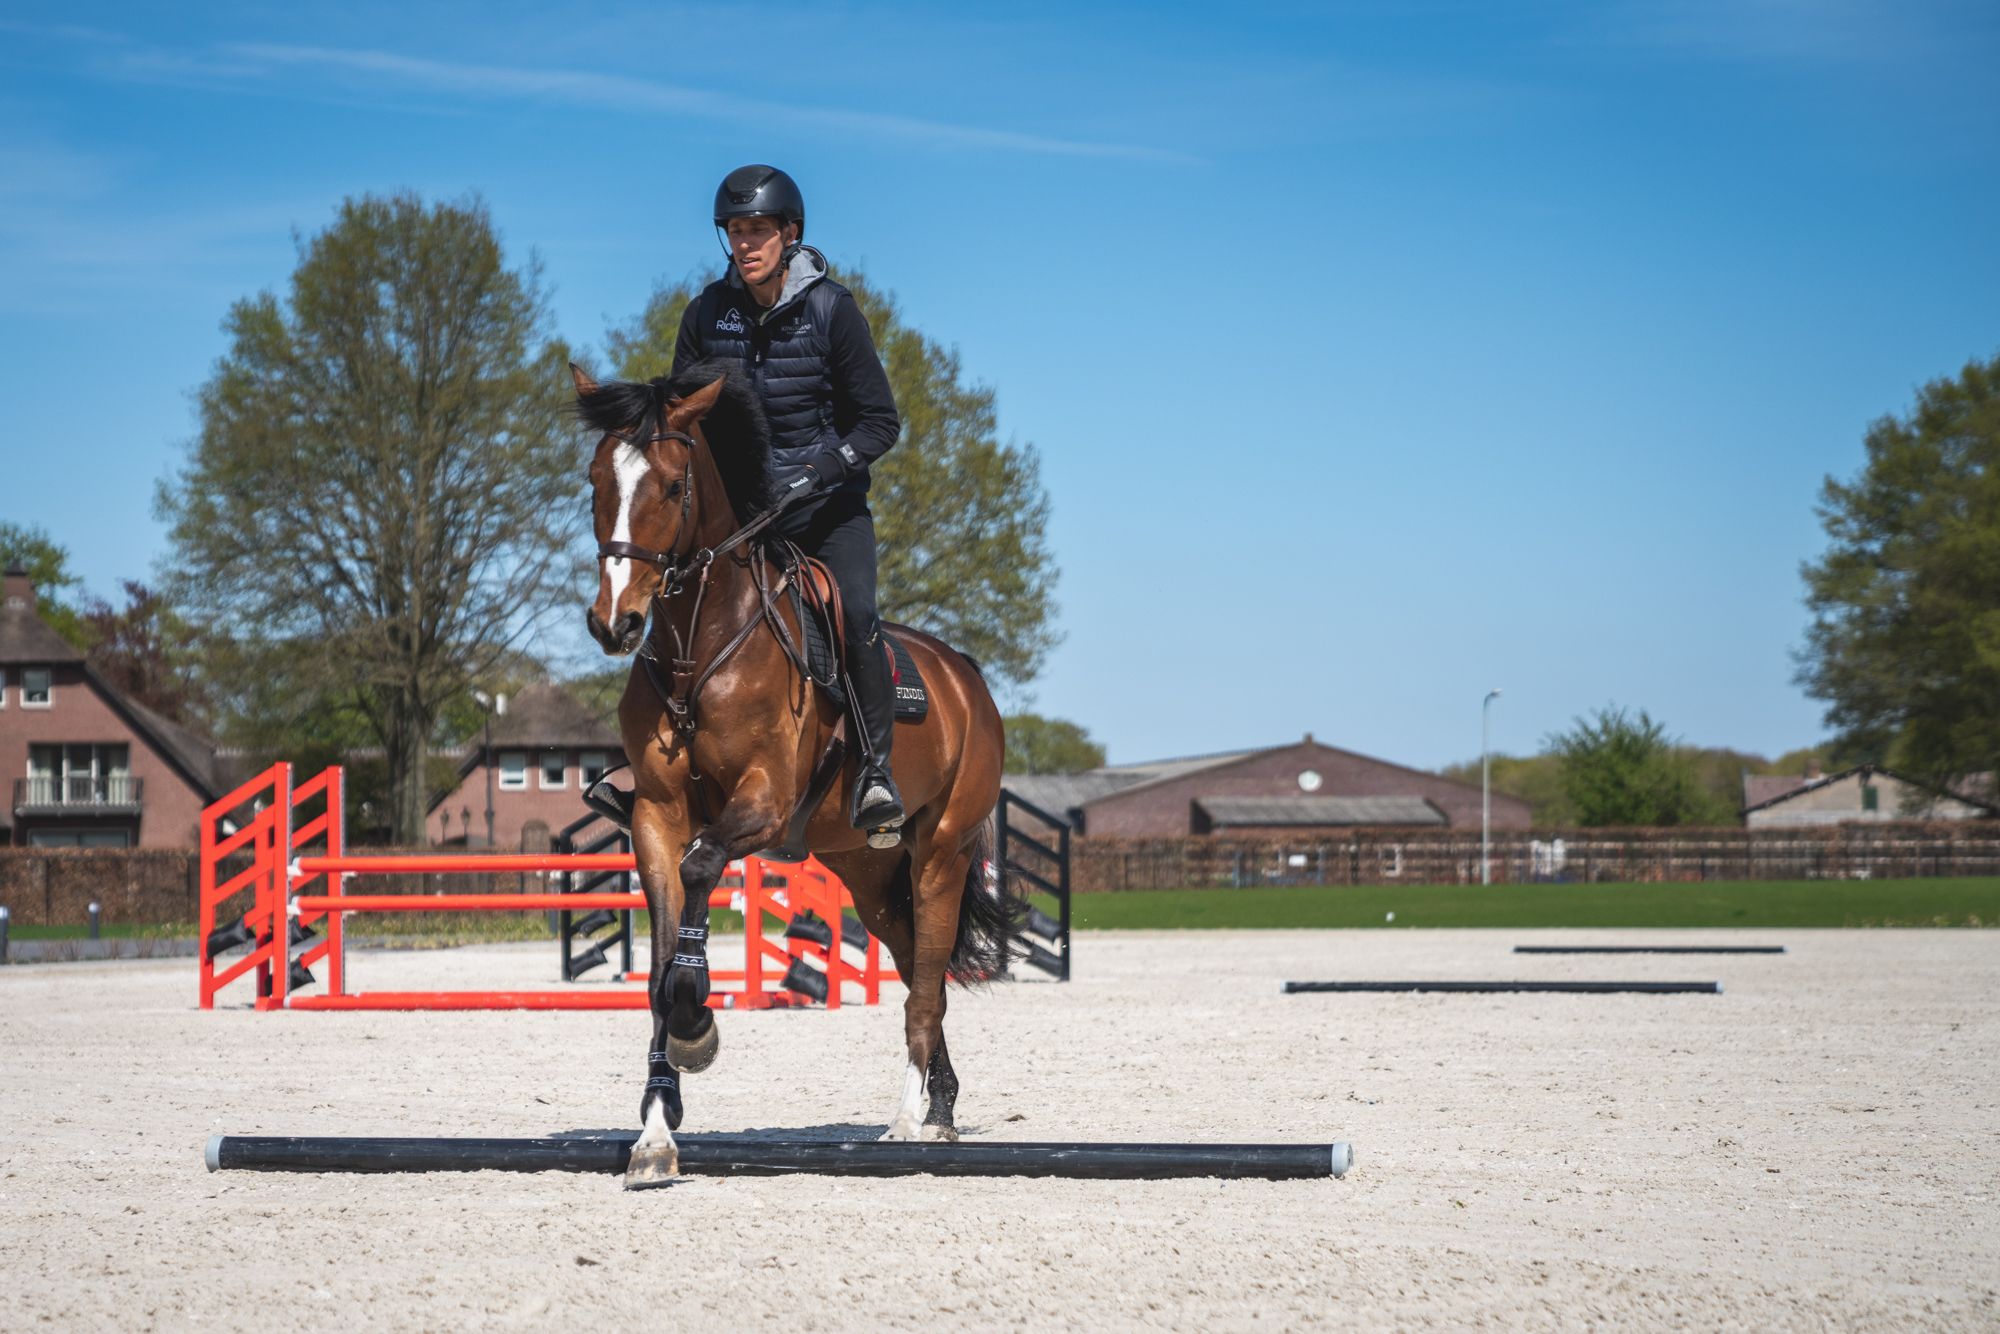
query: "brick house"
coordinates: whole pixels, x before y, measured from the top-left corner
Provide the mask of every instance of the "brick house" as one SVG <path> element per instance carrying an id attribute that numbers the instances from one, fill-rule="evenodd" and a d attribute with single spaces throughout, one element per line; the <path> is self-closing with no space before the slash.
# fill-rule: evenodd
<path id="1" fill-rule="evenodd" d="M 457 785 L 431 803 L 428 822 L 432 840 L 441 845 L 483 847 L 488 845 L 486 814 L 489 790 L 492 804 L 492 846 L 506 850 L 545 851 L 564 827 L 586 812 L 580 797 L 584 789 L 610 767 L 624 761 L 623 743 L 616 730 L 561 686 L 546 683 L 528 686 L 507 701 L 506 712 L 492 719 L 490 751 L 483 733 L 467 747 L 459 765 Z"/>
<path id="2" fill-rule="evenodd" d="M 1320 743 L 1308 733 L 1300 742 L 1261 749 L 1100 768 L 1073 775 L 1008 775 L 1005 787 L 1069 823 L 1086 836 L 1163 837 L 1264 831 L 1311 832 L 1365 826 L 1480 827 L 1481 788 Z M 1495 789 L 1490 796 L 1494 829 L 1527 829 L 1531 823 L 1530 803 Z"/>
<path id="3" fill-rule="evenodd" d="M 0 775 L 8 779 L 6 805 L 0 808 L 0 846 L 177 848 L 196 845 L 199 813 L 217 794 L 216 752 L 213 744 L 131 700 L 105 682 L 75 649 L 41 618 L 30 576 L 16 565 L 0 576 Z"/>

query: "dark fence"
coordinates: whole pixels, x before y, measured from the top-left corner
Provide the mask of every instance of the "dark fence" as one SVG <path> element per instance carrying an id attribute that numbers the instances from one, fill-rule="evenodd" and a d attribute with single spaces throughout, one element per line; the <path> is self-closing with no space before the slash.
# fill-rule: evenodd
<path id="1" fill-rule="evenodd" d="M 1849 879 L 2000 875 L 2000 824 L 1981 822 L 1875 823 L 1793 828 L 1597 829 L 1494 833 L 1491 845 L 1491 878 L 1495 883 Z M 1481 843 L 1477 830 L 1359 829 L 1299 836 L 1193 836 L 1173 839 L 1077 838 L 1072 843 L 1072 886 L 1079 892 L 1283 885 L 1467 884 L 1480 882 Z"/>

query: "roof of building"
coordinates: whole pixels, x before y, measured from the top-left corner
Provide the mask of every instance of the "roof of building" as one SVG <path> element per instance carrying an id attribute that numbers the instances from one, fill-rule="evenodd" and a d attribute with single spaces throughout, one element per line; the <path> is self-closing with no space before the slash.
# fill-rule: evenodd
<path id="1" fill-rule="evenodd" d="M 80 662 L 84 655 L 47 624 L 38 614 L 31 586 L 25 596 L 14 595 L 14 588 L 20 587 L 10 578 L 9 596 L 0 601 L 0 665 L 17 664 L 51 664 Z M 6 572 L 18 578 L 18 569 Z"/>
<path id="2" fill-rule="evenodd" d="M 1088 771 L 1075 774 L 1009 774 L 1004 777 L 1003 786 L 1011 793 L 1053 815 L 1067 819 L 1070 812 L 1099 798 L 1144 780 L 1100 771 Z"/>
<path id="3" fill-rule="evenodd" d="M 1749 809 L 1761 806 L 1796 792 L 1814 780 L 1798 774 L 1782 775 L 1747 774 L 1743 774 L 1744 808 Z"/>
<path id="4" fill-rule="evenodd" d="M 492 744 L 514 747 L 581 747 L 618 748 L 623 745 L 619 733 L 566 688 L 552 683 L 540 683 L 526 686 L 508 699 L 506 713 L 493 719 Z"/>
<path id="5" fill-rule="evenodd" d="M 1177 777 L 1245 759 L 1271 749 L 1284 749 L 1280 747 L 1248 749 L 1117 765 L 1105 765 L 1089 772 L 1093 774 L 1123 776 L 1134 782 Z"/>
<path id="6" fill-rule="evenodd" d="M 1838 772 L 1811 779 L 1776 776 L 1789 785 L 1760 798 L 1754 796 L 1753 779 L 1766 776 L 1746 775 L 1744 779 L 1746 802 L 1742 814 L 1778 805 L 1799 795 L 1838 783 L 1856 775 L 1881 775 L 1942 798 L 1953 799 L 2000 816 L 2000 806 L 1983 797 L 1963 791 L 1953 791 L 1898 773 L 1878 764 L 1864 763 Z"/>
<path id="7" fill-rule="evenodd" d="M 1299 741 L 1270 746 L 1101 767 L 1077 773 L 1044 775 L 1008 774 L 1002 782 L 1007 790 L 1053 815 L 1064 817 L 1103 798 L 1238 764 L 1270 753 L 1300 746 L 1316 747 L 1431 780 L 1476 789 L 1453 779 L 1325 744 L 1308 733 Z M 1410 818 L 1338 819 L 1323 821 L 1332 824 L 1383 823 L 1449 823 L 1426 800 L 1416 797 L 1380 798 L 1275 798 L 1270 800 L 1326 800 L 1418 802 L 1429 814 Z M 1518 797 L 1495 789 L 1492 795 L 1518 801 Z M 1204 799 L 1203 805 L 1213 812 L 1213 802 Z"/>
<path id="8" fill-rule="evenodd" d="M 197 790 L 212 798 L 222 791 L 217 760 L 217 749 L 214 743 L 117 691 L 86 665 L 86 672 L 115 707 L 123 711 L 138 730 L 146 734 L 156 747 L 192 781 Z"/>
<path id="9" fill-rule="evenodd" d="M 1279 797 L 1218 797 L 1197 799 L 1196 804 L 1217 827 L 1311 827 L 1365 825 L 1415 825 L 1438 826 L 1449 824 L 1445 813 L 1426 799 L 1413 796 L 1283 796 Z"/>

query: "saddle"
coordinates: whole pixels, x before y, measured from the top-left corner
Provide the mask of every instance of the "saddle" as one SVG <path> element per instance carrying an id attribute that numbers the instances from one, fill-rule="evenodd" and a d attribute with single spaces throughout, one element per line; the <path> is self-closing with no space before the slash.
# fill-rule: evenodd
<path id="1" fill-rule="evenodd" d="M 814 684 L 844 709 L 846 697 L 839 675 L 845 670 L 840 649 L 845 642 L 844 615 L 837 586 L 829 569 L 816 558 L 800 557 L 799 576 L 793 583 L 795 609 L 801 626 L 808 669 Z M 928 691 L 911 653 L 889 625 L 882 626 L 882 649 L 889 663 L 894 701 L 894 716 L 897 722 L 922 722 L 928 713 Z"/>

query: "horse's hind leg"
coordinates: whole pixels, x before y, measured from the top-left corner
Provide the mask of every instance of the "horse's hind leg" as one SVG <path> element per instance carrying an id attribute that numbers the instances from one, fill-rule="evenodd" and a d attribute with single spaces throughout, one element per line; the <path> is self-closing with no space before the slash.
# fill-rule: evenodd
<path id="1" fill-rule="evenodd" d="M 930 1076 L 942 1075 L 941 1086 L 933 1088 L 928 1124 L 937 1127 L 932 1137 L 955 1138 L 955 1128 L 947 1134 L 958 1086 L 943 1043 L 944 985 L 948 962 L 956 941 L 961 900 L 971 859 L 971 847 L 961 845 L 961 839 L 941 829 L 921 841 L 914 861 L 912 970 L 905 974 L 910 990 L 905 1007 L 907 1060 L 902 1093 L 884 1140 L 917 1140 L 923 1133 L 918 1121 Z"/>
<path id="2" fill-rule="evenodd" d="M 940 1027 L 937 1045 L 928 1064 L 926 1081 L 929 1094 L 929 1103 L 921 1132 L 928 1138 L 955 1141 L 958 1137 L 954 1116 L 955 1103 L 959 1088 L 958 1081 L 949 1058 L 945 1038 Z"/>

